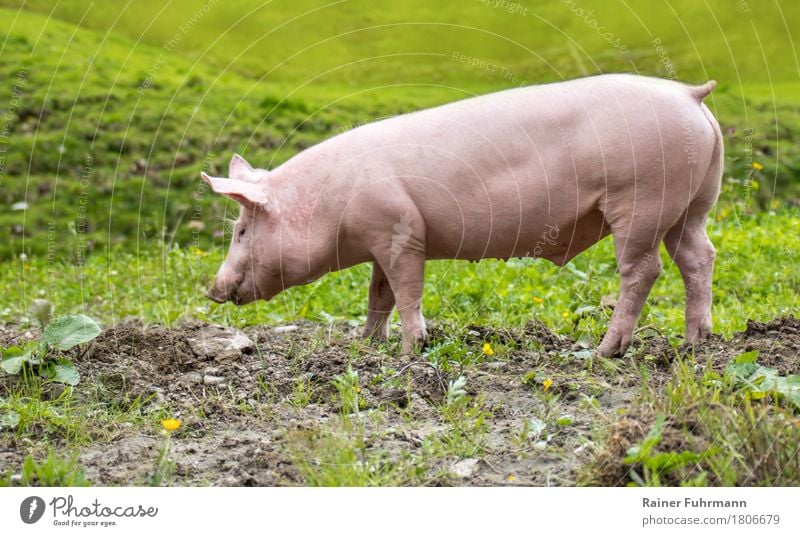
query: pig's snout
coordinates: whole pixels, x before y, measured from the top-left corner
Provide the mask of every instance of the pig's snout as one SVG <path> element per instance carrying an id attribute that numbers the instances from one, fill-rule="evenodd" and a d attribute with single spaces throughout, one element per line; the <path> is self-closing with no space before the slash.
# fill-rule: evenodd
<path id="1" fill-rule="evenodd" d="M 217 303 L 221 304 L 230 301 L 238 303 L 238 290 L 241 283 L 244 278 L 243 275 L 239 276 L 225 272 L 218 274 L 212 287 L 205 293 L 205 297 Z"/>
<path id="2" fill-rule="evenodd" d="M 206 290 L 205 297 L 217 303 L 222 304 L 226 302 L 229 296 L 222 296 L 217 294 L 216 286 Z"/>

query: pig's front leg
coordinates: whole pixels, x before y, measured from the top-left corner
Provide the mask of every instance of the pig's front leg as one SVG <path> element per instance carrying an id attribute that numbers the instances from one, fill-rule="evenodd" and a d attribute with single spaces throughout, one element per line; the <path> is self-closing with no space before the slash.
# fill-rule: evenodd
<path id="1" fill-rule="evenodd" d="M 421 309 L 424 281 L 424 254 L 408 251 L 399 257 L 387 274 L 393 290 L 401 321 L 402 335 L 402 352 L 406 354 L 414 352 L 421 347 L 427 338 L 427 331 Z"/>
<path id="2" fill-rule="evenodd" d="M 372 277 L 369 289 L 368 312 L 363 334 L 363 338 L 371 338 L 374 340 L 382 340 L 386 338 L 388 333 L 388 322 L 393 309 L 395 305 L 395 297 L 386 274 L 377 262 L 373 262 L 373 266 Z"/>
<path id="3" fill-rule="evenodd" d="M 395 251 L 393 255 L 384 257 L 380 256 L 378 260 L 387 277 L 394 295 L 401 321 L 402 337 L 402 353 L 407 354 L 412 353 L 421 347 L 427 338 L 427 332 L 421 308 L 424 280 L 424 264 L 425 260 L 424 251 L 412 246 L 408 246 L 400 252 Z M 418 242 L 413 239 L 409 241 Z"/>
<path id="4" fill-rule="evenodd" d="M 653 285 L 661 272 L 661 261 L 659 255 L 658 246 L 652 247 L 640 247 L 634 242 L 615 236 L 615 245 L 621 282 L 620 295 L 617 305 L 613 313 L 609 328 L 597 351 L 602 356 L 608 357 L 616 355 L 622 356 L 631 343 L 634 330 L 646 299 Z"/>

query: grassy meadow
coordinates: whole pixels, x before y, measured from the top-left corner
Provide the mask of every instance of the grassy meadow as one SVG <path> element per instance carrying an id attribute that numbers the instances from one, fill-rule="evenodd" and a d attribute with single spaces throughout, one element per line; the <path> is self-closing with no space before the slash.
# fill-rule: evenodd
<path id="1" fill-rule="evenodd" d="M 726 152 L 722 196 L 709 221 L 709 233 L 718 250 L 713 309 L 715 331 L 726 341 L 756 322 L 797 315 L 800 284 L 800 125 L 800 5 L 789 1 L 621 2 L 475 0 L 462 2 L 277 1 L 126 1 L 115 3 L 0 0 L 0 204 L 0 344 L 10 347 L 39 329 L 30 308 L 36 299 L 48 299 L 57 315 L 83 312 L 108 328 L 135 317 L 148 326 L 176 327 L 190 320 L 244 329 L 300 323 L 345 332 L 364 323 L 370 267 L 359 266 L 285 292 L 270 302 L 241 307 L 213 304 L 202 296 L 224 256 L 234 204 L 199 187 L 200 170 L 224 175 L 232 152 L 264 167 L 273 167 L 317 142 L 364 122 L 495 90 L 607 72 L 633 72 L 700 83 L 712 78 L 720 83 L 707 102 L 722 126 Z M 550 365 L 535 342 L 512 342 L 497 333 L 524 330 L 535 319 L 576 348 L 594 348 L 606 329 L 611 309 L 599 305 L 619 289 L 612 244 L 607 239 L 562 268 L 539 260 L 428 263 L 423 311 L 436 327 L 431 349 L 422 355 L 446 388 L 427 410 L 387 407 L 378 400 L 363 415 L 359 391 L 404 371 L 397 363 L 371 376 L 370 359 L 392 362 L 397 353 L 396 339 L 374 349 L 345 338 L 336 351 L 347 364 L 319 385 L 300 373 L 324 355 L 333 335 L 305 334 L 275 353 L 289 362 L 291 389 L 285 393 L 277 378 L 258 383 L 263 399 L 204 388 L 196 409 L 162 397 L 168 386 L 121 401 L 89 376 L 77 385 L 54 390 L 52 378 L 0 376 L 0 484 L 86 483 L 82 467 L 96 462 L 91 453 L 132 436 L 159 445 L 158 420 L 178 414 L 186 425 L 180 433 L 197 441 L 215 432 L 209 404 L 224 405 L 227 417 L 265 422 L 288 429 L 278 442 L 295 471 L 292 484 L 337 485 L 458 483 L 443 476 L 454 461 L 495 456 L 485 439 L 507 425 L 516 427 L 501 458 L 510 468 L 545 455 L 567 460 L 567 445 L 593 454 L 565 469 L 561 484 L 793 484 L 797 447 L 796 387 L 753 394 L 711 352 L 697 356 L 681 351 L 683 284 L 669 257 L 641 317 L 642 334 L 653 329 L 667 341 L 668 365 L 650 345 L 619 362 L 583 361 L 561 348 Z M 627 457 L 610 446 L 628 417 L 640 424 L 624 433 L 635 444 L 650 432 L 663 434 L 662 453 L 680 455 L 683 462 L 663 465 L 644 458 L 631 461 L 621 480 L 604 478 L 607 468 Z M 479 379 L 503 363 L 537 420 L 505 422 L 488 400 L 496 384 Z M 437 423 L 415 446 L 399 452 L 375 439 L 385 422 L 417 434 L 423 420 Z M 151 477 L 104 481 L 113 483 L 192 484 L 219 483 L 176 476 L 166 455 L 154 458 Z M 299 436 L 287 423 L 331 405 L 339 418 Z M 800 370 L 797 360 L 777 369 L 790 387 Z M 595 398 L 616 388 L 628 398 L 597 405 Z M 697 427 L 680 420 L 701 407 Z M 541 380 L 555 378 L 558 397 Z M 542 440 L 541 427 L 556 431 Z"/>

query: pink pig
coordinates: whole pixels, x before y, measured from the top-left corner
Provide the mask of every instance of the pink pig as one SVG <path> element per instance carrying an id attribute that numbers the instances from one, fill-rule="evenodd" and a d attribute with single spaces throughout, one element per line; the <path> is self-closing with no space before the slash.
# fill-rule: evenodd
<path id="1" fill-rule="evenodd" d="M 271 298 L 286 288 L 310 282 L 329 272 L 370 261 L 373 265 L 364 337 L 386 338 L 390 313 L 397 306 L 402 324 L 403 352 L 408 352 L 427 338 L 421 308 L 425 260 L 540 257 L 562 265 L 609 234 L 613 236 L 621 282 L 619 301 L 597 353 L 604 356 L 621 355 L 627 350 L 644 303 L 661 270 L 659 247 L 662 240 L 681 273 L 686 286 L 686 341 L 695 342 L 709 334 L 712 275 L 715 251 L 705 231 L 706 217 L 717 199 L 722 174 L 723 140 L 718 123 L 702 101 L 716 86 L 712 80 L 698 88 L 662 79 L 616 74 L 503 91 L 363 125 L 305 150 L 274 170 L 254 169 L 237 154 L 230 162 L 229 178 L 203 177 L 214 190 L 242 204 L 228 255 L 207 295 L 213 301 L 241 304 Z"/>

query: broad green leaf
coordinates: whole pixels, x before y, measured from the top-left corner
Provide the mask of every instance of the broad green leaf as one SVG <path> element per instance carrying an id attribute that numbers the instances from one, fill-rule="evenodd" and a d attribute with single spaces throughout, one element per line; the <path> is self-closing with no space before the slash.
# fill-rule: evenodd
<path id="1" fill-rule="evenodd" d="M 24 356 L 14 356 L 16 357 L 3 358 L 2 362 L 0 362 L 0 366 L 6 373 L 14 375 L 19 373 L 22 367 L 26 360 L 25 360 Z"/>
<path id="2" fill-rule="evenodd" d="M 8 410 L 7 412 L 0 414 L 0 429 L 5 428 L 15 428 L 19 424 L 20 416 L 17 412 Z"/>
<path id="3" fill-rule="evenodd" d="M 759 350 L 753 350 L 741 354 L 734 359 L 735 364 L 757 363 L 756 362 L 759 355 Z"/>
<path id="4" fill-rule="evenodd" d="M 67 385 L 74 386 L 78 384 L 80 380 L 80 375 L 73 363 L 67 360 L 58 360 L 55 364 L 52 380 L 56 382 L 62 383 Z"/>
<path id="5" fill-rule="evenodd" d="M 102 330 L 98 323 L 90 317 L 80 314 L 76 315 L 69 315 L 56 319 L 45 328 L 42 339 L 47 344 L 60 350 L 67 350 L 77 345 L 90 341 L 99 335 Z"/>
<path id="6" fill-rule="evenodd" d="M 800 410 L 800 376 L 796 375 L 781 376 L 775 368 L 759 366 L 751 362 L 752 356 L 748 355 L 742 360 L 747 362 L 740 364 L 732 362 L 725 368 L 734 367 L 752 367 L 755 369 L 747 376 L 737 376 L 737 382 L 752 400 L 762 399 L 769 395 L 787 400 Z"/>
<path id="7" fill-rule="evenodd" d="M 758 368 L 751 378 L 751 382 L 756 385 L 761 392 L 767 393 L 786 398 L 800 410 L 800 376 L 796 375 L 780 376 L 776 368 L 766 367 L 763 366 Z"/>
<path id="8" fill-rule="evenodd" d="M 18 346 L 12 346 L 5 348 L 2 352 L 2 358 L 9 357 L 15 357 L 23 354 L 24 350 Z"/>
<path id="9" fill-rule="evenodd" d="M 758 367 L 756 362 L 759 354 L 760 353 L 756 350 L 741 354 L 727 364 L 724 372 L 738 381 L 741 381 L 751 377 Z"/>
<path id="10" fill-rule="evenodd" d="M 2 361 L 0 361 L 0 366 L 7 374 L 18 374 L 25 363 L 38 364 L 40 361 L 30 349 L 24 350 L 17 346 L 12 346 L 3 351 Z"/>

